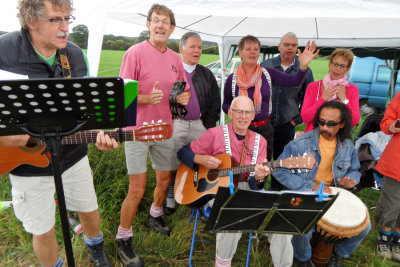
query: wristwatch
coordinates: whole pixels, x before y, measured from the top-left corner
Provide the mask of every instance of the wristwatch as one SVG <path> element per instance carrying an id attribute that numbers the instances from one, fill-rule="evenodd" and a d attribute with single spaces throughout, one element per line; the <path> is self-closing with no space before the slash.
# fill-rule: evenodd
<path id="1" fill-rule="evenodd" d="M 349 102 L 349 99 L 345 98 L 347 99 L 342 100 L 341 102 L 345 104 L 346 106 Z"/>

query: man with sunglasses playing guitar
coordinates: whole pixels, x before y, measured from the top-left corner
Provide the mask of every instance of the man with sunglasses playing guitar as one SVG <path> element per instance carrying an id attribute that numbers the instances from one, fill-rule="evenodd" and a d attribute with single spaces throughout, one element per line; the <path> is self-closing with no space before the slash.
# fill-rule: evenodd
<path id="1" fill-rule="evenodd" d="M 75 19 L 71 14 L 73 9 L 71 0 L 18 0 L 18 15 L 22 30 L 0 36 L 0 69 L 32 78 L 59 78 L 82 77 L 88 75 L 87 59 L 81 48 L 68 41 L 68 32 L 69 24 Z M 55 204 L 54 197 L 55 189 L 51 164 L 46 167 L 38 167 L 26 164 L 22 164 L 10 172 L 14 212 L 16 216 L 23 224 L 25 230 L 33 235 L 33 249 L 42 266 L 63 266 L 63 261 L 58 253 L 58 244 L 55 233 Z M 89 251 L 90 257 L 95 266 L 112 266 L 104 250 L 103 234 L 100 230 L 100 218 L 92 175 L 87 156 L 87 145 L 62 145 L 60 156 L 60 164 L 67 209 L 78 213 L 85 235 L 84 241 Z M 26 135 L 0 136 L 0 145 L 4 146 L 25 147 L 30 137 Z M 97 148 L 103 150 L 110 150 L 118 146 L 116 140 L 101 132 L 97 136 Z"/>
<path id="2" fill-rule="evenodd" d="M 232 122 L 226 125 L 214 127 L 209 129 L 195 141 L 183 147 L 178 153 L 178 157 L 181 162 L 194 170 L 197 164 L 204 166 L 209 169 L 216 169 L 223 163 L 215 156 L 226 153 L 229 154 L 234 162 L 241 166 L 257 163 L 254 169 L 254 174 L 245 173 L 236 179 L 237 187 L 241 189 L 254 190 L 259 190 L 264 188 L 265 178 L 270 172 L 269 167 L 260 163 L 267 163 L 266 157 L 267 145 L 267 141 L 260 135 L 248 129 L 249 126 L 255 115 L 254 106 L 252 100 L 246 96 L 238 96 L 232 102 L 228 114 Z M 231 266 L 231 262 L 237 248 L 238 243 L 241 237 L 241 233 L 218 233 L 216 237 L 216 266 Z M 271 248 L 271 253 L 275 266 L 290 266 L 292 261 L 293 255 L 292 247 L 289 239 L 287 243 L 287 235 L 269 235 L 269 241 L 274 244 Z M 290 264 L 282 264 L 283 261 L 290 261 Z M 180 196 L 175 195 L 176 198 Z"/>
<path id="3" fill-rule="evenodd" d="M 292 173 L 288 168 L 277 168 L 274 174 L 278 181 L 284 186 L 290 190 L 303 191 L 314 191 L 318 190 L 322 181 L 328 186 L 323 190 L 327 193 L 331 193 L 329 186 L 343 187 L 349 189 L 353 188 L 359 181 L 361 175 L 358 171 L 360 165 L 354 145 L 351 139 L 352 118 L 349 110 L 344 103 L 337 101 L 328 101 L 321 105 L 318 109 L 313 121 L 314 130 L 310 131 L 295 139 L 285 146 L 283 153 L 279 156 L 278 160 L 283 159 L 291 155 L 296 156 L 305 153 L 312 154 L 316 160 L 317 165 L 310 172 Z M 334 243 L 333 253 L 327 266 L 340 266 L 340 257 L 346 258 L 350 256 L 367 235 L 371 228 L 370 222 L 367 227 L 359 234 L 350 238 L 343 239 Z M 315 266 L 311 259 L 312 249 L 310 243 L 313 231 L 312 230 L 306 234 L 293 237 L 293 244 L 295 257 L 299 261 L 297 266 Z"/>

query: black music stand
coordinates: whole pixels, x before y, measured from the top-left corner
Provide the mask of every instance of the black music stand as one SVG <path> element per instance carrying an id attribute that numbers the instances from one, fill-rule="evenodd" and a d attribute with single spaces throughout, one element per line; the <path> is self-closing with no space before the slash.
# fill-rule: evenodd
<path id="1" fill-rule="evenodd" d="M 316 201 L 317 196 L 310 192 L 305 192 L 283 191 L 279 192 L 273 191 L 262 192 L 238 189 L 231 195 L 228 188 L 223 187 L 219 187 L 205 230 L 213 232 L 246 232 L 250 233 L 259 232 L 287 234 L 302 235 L 308 232 L 330 207 L 336 199 L 338 195 L 333 195 L 323 198 L 321 202 Z"/>
<path id="2" fill-rule="evenodd" d="M 68 266 L 75 266 L 71 242 L 61 174 L 59 163 L 59 154 L 62 137 L 70 135 L 79 130 L 84 130 L 113 128 L 125 126 L 124 99 L 124 87 L 123 80 L 117 76 L 112 78 L 75 78 L 14 80 L 0 81 L 0 136 L 8 135 L 27 134 L 33 137 L 40 138 L 45 141 L 51 156 L 51 161 L 61 221 Z"/>

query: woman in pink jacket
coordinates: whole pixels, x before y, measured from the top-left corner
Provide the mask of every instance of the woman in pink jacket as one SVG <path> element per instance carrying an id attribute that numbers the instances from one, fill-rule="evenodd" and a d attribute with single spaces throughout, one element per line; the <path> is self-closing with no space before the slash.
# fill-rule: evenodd
<path id="1" fill-rule="evenodd" d="M 312 130 L 313 128 L 312 122 L 318 108 L 324 103 L 331 100 L 344 102 L 352 114 L 353 127 L 357 124 L 360 118 L 359 105 L 359 92 L 357 86 L 349 83 L 347 78 L 345 75 L 350 69 L 355 55 L 348 49 L 338 48 L 330 55 L 329 72 L 323 80 L 317 81 L 309 84 L 306 91 L 301 112 L 302 119 L 306 124 L 305 132 Z"/>

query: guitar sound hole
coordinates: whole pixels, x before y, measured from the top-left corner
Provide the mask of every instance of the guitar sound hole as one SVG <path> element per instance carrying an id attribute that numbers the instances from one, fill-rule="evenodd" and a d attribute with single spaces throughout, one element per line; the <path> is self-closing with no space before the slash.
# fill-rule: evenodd
<path id="1" fill-rule="evenodd" d="M 217 169 L 212 169 L 211 171 L 210 169 L 207 175 L 208 180 L 210 181 L 214 181 L 218 178 L 219 174 L 219 170 Z"/>

